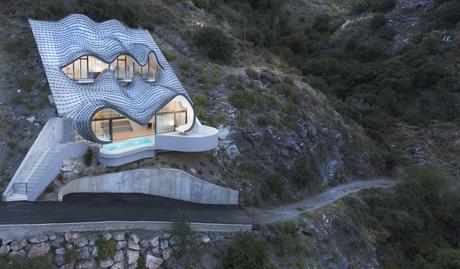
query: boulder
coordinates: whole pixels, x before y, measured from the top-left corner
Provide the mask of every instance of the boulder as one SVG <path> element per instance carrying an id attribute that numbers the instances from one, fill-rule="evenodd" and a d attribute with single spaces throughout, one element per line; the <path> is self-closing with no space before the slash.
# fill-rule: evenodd
<path id="1" fill-rule="evenodd" d="M 139 244 L 140 244 L 141 249 L 144 251 L 149 247 L 149 241 L 145 240 L 141 240 Z"/>
<path id="2" fill-rule="evenodd" d="M 205 235 L 201 238 L 201 242 L 205 244 L 209 243 L 210 242 L 210 238 L 206 235 Z"/>
<path id="3" fill-rule="evenodd" d="M 119 250 L 123 249 L 127 247 L 127 242 L 123 240 L 122 241 L 118 241 L 116 245 L 116 249 Z"/>
<path id="4" fill-rule="evenodd" d="M 168 260 L 171 257 L 172 253 L 172 249 L 166 249 L 162 251 L 162 255 L 164 260 Z"/>
<path id="5" fill-rule="evenodd" d="M 160 268 L 160 267 L 164 260 L 161 258 L 155 256 L 151 254 L 147 254 L 146 257 L 145 264 L 146 268 L 151 269 L 156 269 Z"/>
<path id="6" fill-rule="evenodd" d="M 85 246 L 79 249 L 79 257 L 82 259 L 90 259 L 92 255 L 91 251 L 90 250 L 89 246 Z"/>
<path id="7" fill-rule="evenodd" d="M 154 247 L 156 248 L 152 248 L 152 253 L 155 254 L 160 254 L 161 252 L 159 248 L 160 247 Z"/>
<path id="8" fill-rule="evenodd" d="M 64 237 L 61 235 L 50 235 L 50 243 L 53 248 L 58 248 L 62 246 L 65 241 Z"/>
<path id="9" fill-rule="evenodd" d="M 108 260 L 103 260 L 99 261 L 99 266 L 102 268 L 107 268 L 113 266 L 114 263 L 112 259 L 106 259 Z"/>
<path id="10" fill-rule="evenodd" d="M 5 244 L 6 245 L 1 245 L 0 248 L 0 256 L 4 256 L 9 253 L 10 249 L 10 246 Z"/>
<path id="11" fill-rule="evenodd" d="M 135 264 L 139 258 L 139 251 L 132 250 L 128 249 L 126 254 L 127 258 L 128 265 L 129 264 Z"/>
<path id="12" fill-rule="evenodd" d="M 27 244 L 27 240 L 23 239 L 18 241 L 13 241 L 10 245 L 11 250 L 14 251 L 18 251 L 22 249 L 24 249 L 24 248 Z"/>
<path id="13" fill-rule="evenodd" d="M 168 248 L 169 244 L 168 240 L 162 239 L 164 240 L 161 240 L 160 244 L 160 248 L 163 250 L 167 248 Z"/>
<path id="14" fill-rule="evenodd" d="M 21 257 L 26 258 L 26 253 L 24 249 L 23 250 L 17 251 L 18 252 L 14 251 L 10 252 L 9 255 L 9 256 L 16 257 Z"/>
<path id="15" fill-rule="evenodd" d="M 107 241 L 111 239 L 112 239 L 112 235 L 110 233 L 106 233 L 103 235 L 103 239 Z"/>
<path id="16" fill-rule="evenodd" d="M 58 255 L 64 255 L 66 251 L 64 247 L 60 247 L 60 248 L 55 249 L 55 254 Z"/>
<path id="17" fill-rule="evenodd" d="M 74 240 L 75 247 L 76 245 L 79 248 L 81 248 L 89 244 L 88 239 L 87 239 L 84 237 L 79 237 Z"/>
<path id="18" fill-rule="evenodd" d="M 42 242 L 44 243 L 32 244 L 27 256 L 29 257 L 27 258 L 32 258 L 40 256 L 43 256 L 49 253 L 51 246 L 49 242 Z"/>
<path id="19" fill-rule="evenodd" d="M 133 232 L 130 236 L 130 237 L 136 244 L 139 243 L 140 239 L 138 235 L 134 233 Z"/>
<path id="20" fill-rule="evenodd" d="M 65 264 L 65 260 L 64 255 L 55 255 L 54 260 L 57 266 L 61 266 Z"/>
<path id="21" fill-rule="evenodd" d="M 30 243 L 35 244 L 42 243 L 48 240 L 49 239 L 48 236 L 44 235 L 40 235 L 40 236 L 30 238 L 29 241 Z"/>
<path id="22" fill-rule="evenodd" d="M 128 241 L 128 248 L 134 250 L 139 251 L 140 249 L 140 248 L 139 244 L 135 242 L 131 237 Z"/>
<path id="23" fill-rule="evenodd" d="M 114 238 L 116 239 L 114 240 L 121 241 L 125 239 L 125 232 L 118 232 L 120 233 L 116 233 Z"/>
<path id="24" fill-rule="evenodd" d="M 158 247 L 159 245 L 159 237 L 157 236 L 155 237 L 150 240 L 150 244 L 152 248 Z"/>
<path id="25" fill-rule="evenodd" d="M 124 263 L 122 262 L 117 262 L 119 263 L 114 263 L 114 265 L 110 268 L 113 269 L 124 269 L 125 267 L 124 268 Z"/>
<path id="26" fill-rule="evenodd" d="M 124 254 L 122 250 L 118 250 L 118 252 L 117 250 L 114 256 L 114 262 L 116 263 L 124 261 Z"/>
<path id="27" fill-rule="evenodd" d="M 78 260 L 75 265 L 75 269 L 92 269 L 97 268 L 96 262 L 92 259 L 87 259 L 83 260 Z"/>

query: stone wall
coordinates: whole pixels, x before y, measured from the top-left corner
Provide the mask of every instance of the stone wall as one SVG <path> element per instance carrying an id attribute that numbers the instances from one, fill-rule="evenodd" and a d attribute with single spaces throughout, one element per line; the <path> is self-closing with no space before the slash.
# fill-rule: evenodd
<path id="1" fill-rule="evenodd" d="M 76 268 L 81 269 L 106 268 L 116 269 L 131 268 L 137 268 L 145 263 L 145 267 L 151 269 L 158 268 L 164 263 L 171 258 L 176 250 L 177 237 L 165 232 L 142 231 L 132 232 L 122 231 L 110 233 L 83 233 L 71 232 L 43 235 L 17 240 L 1 240 L 0 251 L 0 258 L 7 256 L 15 256 L 28 260 L 36 257 L 45 256 L 49 256 L 53 261 L 55 268 L 70 269 Z M 205 245 L 212 241 L 217 240 L 222 235 L 214 233 L 196 233 L 192 236 L 197 240 L 199 244 Z M 102 245 L 113 245 L 112 249 L 114 254 L 110 257 L 102 259 L 98 253 L 98 246 Z"/>
<path id="2" fill-rule="evenodd" d="M 70 182 L 60 189 L 58 195 L 58 199 L 62 201 L 64 196 L 71 193 L 139 193 L 148 194 L 185 201 L 204 204 L 238 205 L 239 199 L 239 192 L 234 190 L 216 185 L 195 177 L 181 170 L 175 169 L 153 168 L 151 169 L 138 169 L 127 171 L 77 179 Z"/>

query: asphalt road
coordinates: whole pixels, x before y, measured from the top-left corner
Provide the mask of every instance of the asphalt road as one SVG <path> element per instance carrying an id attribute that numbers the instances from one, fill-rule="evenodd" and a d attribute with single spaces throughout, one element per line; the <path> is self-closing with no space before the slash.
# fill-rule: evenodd
<path id="1" fill-rule="evenodd" d="M 355 181 L 333 187 L 323 192 L 298 202 L 278 207 L 262 209 L 254 208 L 243 208 L 236 206 L 225 206 L 197 204 L 142 194 L 110 194 L 106 193 L 96 194 L 71 194 L 64 197 L 64 202 L 0 202 L 0 224 L 27 224 L 50 223 L 88 222 L 103 221 L 174 221 L 178 214 L 186 215 L 189 222 L 239 224 L 245 224 L 268 223 L 296 217 L 303 212 L 315 210 L 351 193 L 367 188 L 378 187 L 393 187 L 398 181 L 383 179 L 373 179 L 375 180 Z"/>
<path id="2" fill-rule="evenodd" d="M 228 206 L 206 205 L 192 203 L 159 197 L 140 194 L 114 194 L 103 193 L 99 194 L 71 194 L 64 197 L 64 202 L 0 202 L 0 224 L 12 224 L 25 223 L 29 224 L 46 223 L 62 223 L 96 221 L 132 221 L 136 220 L 153 221 L 171 221 L 175 220 L 178 214 L 185 215 L 190 222 L 197 222 L 239 224 L 249 224 L 250 220 L 245 210 L 237 206 Z"/>
<path id="3" fill-rule="evenodd" d="M 289 204 L 273 208 L 260 209 L 256 208 L 247 208 L 246 210 L 251 217 L 254 223 L 273 223 L 277 221 L 284 220 L 297 217 L 304 212 L 312 211 L 331 203 L 345 196 L 363 189 L 372 188 L 387 188 L 395 186 L 399 181 L 381 178 L 376 179 L 360 181 L 355 181 L 332 187 L 323 192 L 294 203 Z"/>

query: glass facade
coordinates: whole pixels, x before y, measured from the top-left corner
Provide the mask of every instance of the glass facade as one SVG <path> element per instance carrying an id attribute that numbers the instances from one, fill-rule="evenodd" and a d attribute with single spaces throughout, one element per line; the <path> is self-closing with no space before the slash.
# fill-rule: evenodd
<path id="1" fill-rule="evenodd" d="M 180 101 L 170 101 L 167 105 L 160 110 L 149 122 L 147 125 L 141 126 L 123 116 L 119 113 L 111 109 L 103 109 L 96 113 L 92 120 L 92 128 L 97 138 L 106 141 L 111 141 L 122 140 L 137 137 L 163 133 L 174 132 L 176 127 L 183 125 L 187 123 L 187 111 Z"/>
<path id="2" fill-rule="evenodd" d="M 91 83 L 99 74 L 108 69 L 114 72 L 118 80 L 126 82 L 130 82 L 132 80 L 134 73 L 140 76 L 147 81 L 155 81 L 158 71 L 158 66 L 156 62 L 154 54 L 151 52 L 149 55 L 147 64 L 143 66 L 138 65 L 130 56 L 124 55 L 118 56 L 116 60 L 109 64 L 106 63 L 96 57 L 88 55 L 89 56 L 84 56 L 76 60 L 72 63 L 62 68 L 63 72 L 72 79 L 82 83 Z"/>

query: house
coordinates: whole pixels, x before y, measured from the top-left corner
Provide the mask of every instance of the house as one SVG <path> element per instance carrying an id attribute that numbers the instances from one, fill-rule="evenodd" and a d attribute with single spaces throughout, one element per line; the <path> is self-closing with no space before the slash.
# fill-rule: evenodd
<path id="1" fill-rule="evenodd" d="M 29 20 L 45 70 L 58 117 L 48 120 L 3 193 L 3 200 L 8 201 L 36 200 L 59 173 L 64 160 L 83 155 L 89 147 L 96 148 L 100 162 L 107 166 L 117 166 L 142 159 L 154 157 L 157 152 L 164 151 L 199 152 L 214 149 L 218 144 L 218 130 L 202 124 L 196 116 L 191 98 L 181 84 L 159 48 L 148 31 L 141 29 L 130 29 L 118 21 L 114 20 L 98 23 L 83 15 L 72 14 L 59 21 L 47 21 Z"/>
<path id="2" fill-rule="evenodd" d="M 52 95 L 59 117 L 71 119 L 78 138 L 98 145 L 100 163 L 110 166 L 115 166 L 152 156 L 158 151 L 171 151 L 194 152 L 206 151 L 218 147 L 217 129 L 201 124 L 194 111 L 192 100 L 176 76 L 159 48 L 148 31 L 143 29 L 132 29 L 115 20 L 98 23 L 83 15 L 73 14 L 55 22 L 48 21 L 29 20 L 47 76 Z"/>

